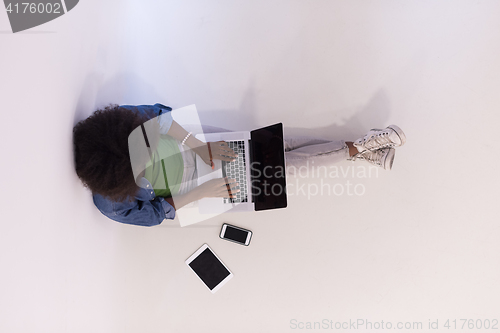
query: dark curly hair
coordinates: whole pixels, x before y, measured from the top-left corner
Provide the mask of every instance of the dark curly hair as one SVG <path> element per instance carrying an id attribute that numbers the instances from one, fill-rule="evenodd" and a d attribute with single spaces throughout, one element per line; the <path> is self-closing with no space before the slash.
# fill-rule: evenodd
<path id="1" fill-rule="evenodd" d="M 76 124 L 73 129 L 73 138 L 76 172 L 85 187 L 89 188 L 93 193 L 97 193 L 113 201 L 123 201 L 127 199 L 131 201 L 139 189 L 135 181 L 130 160 L 128 144 L 128 137 L 132 131 L 148 119 L 130 110 L 121 108 L 116 104 L 111 104 L 103 109 L 96 110 L 92 115 Z"/>

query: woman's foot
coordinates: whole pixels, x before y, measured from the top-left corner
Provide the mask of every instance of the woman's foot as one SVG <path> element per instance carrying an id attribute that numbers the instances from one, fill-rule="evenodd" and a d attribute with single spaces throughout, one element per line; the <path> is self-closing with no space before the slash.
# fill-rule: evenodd
<path id="1" fill-rule="evenodd" d="M 390 125 L 384 129 L 372 129 L 363 137 L 355 141 L 354 145 L 360 153 L 366 150 L 373 151 L 378 149 L 387 148 L 392 148 L 402 146 L 406 141 L 406 137 L 404 133 L 398 126 L 394 125 Z"/>

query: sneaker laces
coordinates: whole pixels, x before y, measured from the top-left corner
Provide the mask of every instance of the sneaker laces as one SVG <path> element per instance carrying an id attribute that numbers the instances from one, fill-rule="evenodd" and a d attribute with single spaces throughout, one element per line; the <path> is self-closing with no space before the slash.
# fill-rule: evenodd
<path id="1" fill-rule="evenodd" d="M 394 147 L 395 143 L 389 138 L 389 132 L 383 132 L 377 134 L 373 134 L 367 139 L 363 139 L 363 145 L 367 150 L 371 150 L 376 147 L 376 149 L 380 149 L 390 147 Z"/>
<path id="2" fill-rule="evenodd" d="M 385 149 L 378 149 L 374 151 L 369 150 L 365 150 L 361 152 L 359 152 L 351 157 L 350 160 L 354 161 L 358 159 L 364 160 L 373 164 L 381 166 L 381 160 L 385 153 Z"/>

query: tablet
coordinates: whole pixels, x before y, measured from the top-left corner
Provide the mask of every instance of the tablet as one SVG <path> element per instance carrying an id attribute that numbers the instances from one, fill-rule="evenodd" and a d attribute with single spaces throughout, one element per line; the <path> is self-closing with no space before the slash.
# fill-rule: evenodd
<path id="1" fill-rule="evenodd" d="M 192 255 L 186 260 L 186 263 L 209 289 L 213 294 L 232 278 L 233 274 L 229 270 L 215 254 L 207 244 L 204 244 Z"/>

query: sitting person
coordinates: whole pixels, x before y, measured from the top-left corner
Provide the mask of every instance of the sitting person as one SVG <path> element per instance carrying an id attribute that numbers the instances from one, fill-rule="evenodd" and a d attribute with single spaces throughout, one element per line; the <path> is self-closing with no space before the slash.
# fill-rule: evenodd
<path id="1" fill-rule="evenodd" d="M 143 226 L 152 226 L 161 224 L 164 219 L 175 219 L 176 210 L 191 202 L 207 197 L 231 197 L 228 188 L 234 193 L 239 191 L 238 186 L 234 179 L 214 179 L 195 187 L 181 185 L 189 183 L 193 185 L 192 178 L 196 175 L 193 162 L 194 154 L 199 155 L 208 166 L 215 159 L 231 161 L 237 156 L 225 142 L 210 142 L 211 151 L 207 150 L 207 145 L 194 137 L 174 120 L 170 114 L 171 108 L 160 104 L 132 106 L 115 104 L 96 111 L 92 115 L 76 124 L 73 130 L 73 137 L 76 173 L 84 185 L 92 191 L 94 204 L 107 217 L 118 222 Z M 396 147 L 403 145 L 406 140 L 404 133 L 399 127 L 392 125 L 382 130 L 372 129 L 364 136 L 353 142 L 341 140 L 334 141 L 311 137 L 285 137 L 284 141 L 286 165 L 295 169 L 314 161 L 331 164 L 344 160 L 362 160 L 387 170 L 392 168 Z M 138 177 L 134 177 L 129 152 L 128 139 L 133 130 L 157 116 L 159 139 L 151 144 L 155 151 L 166 150 L 177 153 L 167 160 L 156 157 L 161 163 L 161 168 L 154 168 L 154 163 L 144 169 Z M 165 168 L 175 178 L 182 181 L 166 188 L 159 189 L 155 184 L 154 172 L 165 172 Z M 203 125 L 204 132 L 222 132 L 227 130 Z M 190 148 L 189 153 L 184 153 L 183 144 Z M 176 195 L 174 204 L 172 193 Z"/>

